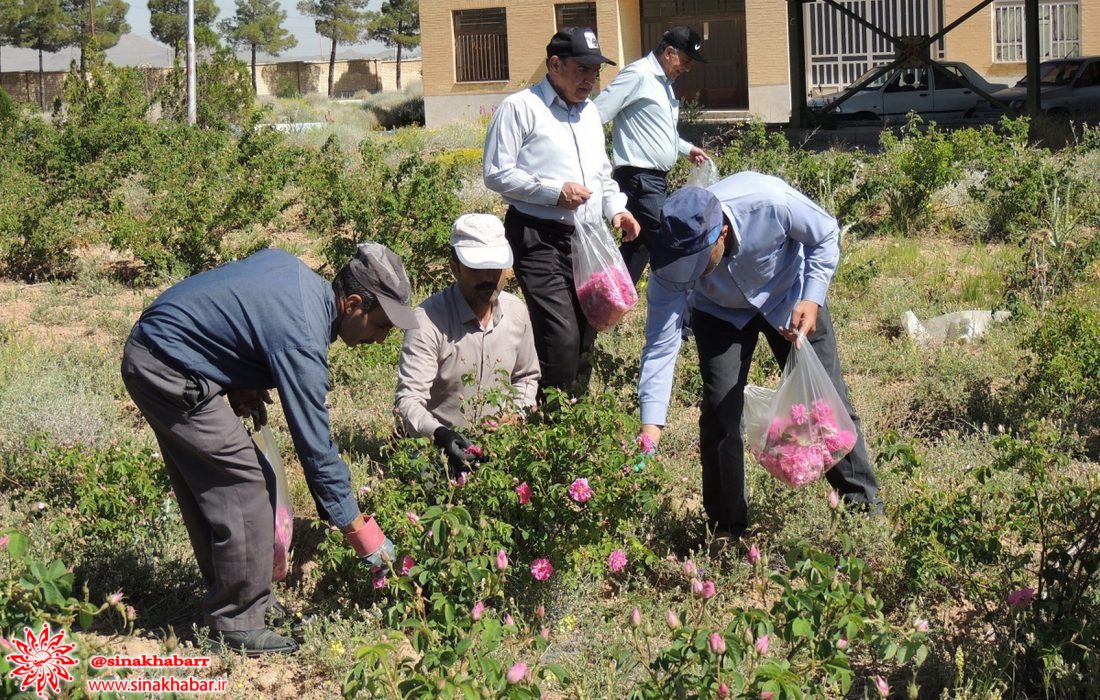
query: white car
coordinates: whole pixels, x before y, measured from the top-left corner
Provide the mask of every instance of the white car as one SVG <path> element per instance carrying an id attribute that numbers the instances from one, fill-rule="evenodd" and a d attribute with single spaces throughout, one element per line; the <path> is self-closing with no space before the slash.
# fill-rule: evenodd
<path id="1" fill-rule="evenodd" d="M 1100 117 L 1100 56 L 1061 59 L 1042 62 L 1039 67 L 1040 99 L 1040 108 L 1054 116 L 1068 116 Z M 1027 77 L 1013 86 L 992 95 L 1007 104 L 1012 111 L 1019 112 L 1026 109 L 1026 93 Z"/>
<path id="2" fill-rule="evenodd" d="M 984 97 L 970 87 L 967 81 L 989 94 L 1004 89 L 1007 85 L 989 83 L 968 65 L 960 62 L 941 61 L 937 64 L 944 69 L 945 75 L 926 66 L 911 68 L 893 68 L 863 87 L 829 114 L 837 119 L 872 120 L 891 122 L 903 121 L 910 110 L 931 118 L 966 118 L 972 116 L 979 107 L 984 108 L 987 103 Z M 819 112 L 836 102 L 844 90 L 810 99 L 808 105 L 812 111 Z"/>

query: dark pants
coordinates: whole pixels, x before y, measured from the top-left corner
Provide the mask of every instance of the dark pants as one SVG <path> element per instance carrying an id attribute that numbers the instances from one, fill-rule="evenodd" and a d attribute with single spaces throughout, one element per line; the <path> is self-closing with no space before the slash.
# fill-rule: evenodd
<path id="1" fill-rule="evenodd" d="M 235 631 L 259 629 L 265 626 L 265 612 L 274 601 L 271 591 L 274 529 L 272 503 L 268 480 L 260 464 L 257 450 L 240 419 L 220 396 L 221 388 L 196 374 L 178 370 L 132 337 L 125 345 L 121 374 L 128 392 L 155 433 L 201 573 L 209 589 L 203 601 L 205 623 L 215 630 Z"/>
<path id="2" fill-rule="evenodd" d="M 535 346 L 541 369 L 540 394 L 546 387 L 555 387 L 571 393 L 579 393 L 587 384 L 591 371 L 589 357 L 597 331 L 589 325 L 579 304 L 574 285 L 572 262 L 573 226 L 527 216 L 510 207 L 505 218 L 505 232 L 514 256 L 513 267 L 524 295 L 531 319 Z"/>
<path id="3" fill-rule="evenodd" d="M 792 345 L 759 314 L 742 329 L 706 313 L 694 310 L 693 327 L 698 349 L 703 388 L 700 434 L 704 506 L 711 527 L 726 529 L 740 535 L 749 524 L 748 500 L 745 487 L 744 450 L 741 426 L 745 387 L 753 354 L 760 334 L 764 335 L 779 365 L 785 364 Z M 878 512 L 882 509 L 876 482 L 860 426 L 860 419 L 852 407 L 837 355 L 835 337 L 828 308 L 824 306 L 820 309 L 815 332 L 809 336 L 809 341 L 841 397 L 856 427 L 857 441 L 852 451 L 824 475 L 846 502 Z"/>
<path id="4" fill-rule="evenodd" d="M 641 234 L 632 241 L 622 243 L 619 249 L 633 281 L 636 285 L 650 259 L 650 248 L 659 228 L 661 217 L 661 209 L 667 196 L 667 172 L 623 166 L 615 169 L 613 176 L 622 192 L 628 196 L 627 209 L 637 220 L 641 227 Z"/>

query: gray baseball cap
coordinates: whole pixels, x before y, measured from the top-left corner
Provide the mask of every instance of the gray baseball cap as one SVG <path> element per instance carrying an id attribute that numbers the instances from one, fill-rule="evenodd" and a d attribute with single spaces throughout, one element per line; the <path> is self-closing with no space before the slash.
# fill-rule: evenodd
<path id="1" fill-rule="evenodd" d="M 355 256 L 348 262 L 351 272 L 363 287 L 375 295 L 393 326 L 406 330 L 418 329 L 418 323 L 410 305 L 411 297 L 411 288 L 400 257 L 387 247 L 379 243 L 359 243 Z"/>

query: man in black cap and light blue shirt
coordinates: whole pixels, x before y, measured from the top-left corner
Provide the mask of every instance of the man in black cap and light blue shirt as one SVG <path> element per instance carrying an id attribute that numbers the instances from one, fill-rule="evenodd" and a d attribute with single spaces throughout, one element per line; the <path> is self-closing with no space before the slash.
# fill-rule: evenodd
<path id="1" fill-rule="evenodd" d="M 467 450 L 471 442 L 459 431 L 488 419 L 507 419 L 502 415 L 534 408 L 540 372 L 527 308 L 517 296 L 502 290 L 514 259 L 500 219 L 489 213 L 464 214 L 455 221 L 451 233 L 453 285 L 429 297 L 415 311 L 419 327 L 406 333 L 398 367 L 395 411 L 405 432 L 416 437 L 431 437 L 446 456 L 453 477 L 467 471 L 475 457 Z M 474 401 L 493 389 L 503 389 L 513 397 L 506 405 L 489 405 Z"/>
<path id="2" fill-rule="evenodd" d="M 642 431 L 656 442 L 666 421 L 675 364 L 681 343 L 681 326 L 690 306 L 703 383 L 700 435 L 704 504 L 711 533 L 720 546 L 744 534 L 749 524 L 744 468 L 744 449 L 740 426 L 750 362 L 760 334 L 764 336 L 781 368 L 800 332 L 806 336 L 837 389 L 857 429 L 857 444 L 825 477 L 846 501 L 877 514 L 883 509 L 857 415 L 851 404 L 841 371 L 826 295 L 839 258 L 839 227 L 836 219 L 780 178 L 743 171 L 706 188 L 686 187 L 669 196 L 662 210 L 662 224 L 652 248 L 652 272 L 647 292 L 648 313 L 639 384 Z"/>
<path id="3" fill-rule="evenodd" d="M 272 500 L 273 479 L 262 469 L 259 454 L 240 418 L 252 416 L 258 424 L 265 423 L 269 389 L 277 389 L 293 442 L 320 516 L 343 531 L 354 551 L 371 567 L 381 566 L 394 549 L 375 522 L 360 513 L 348 469 L 331 438 L 326 397 L 329 390 L 328 349 L 338 336 L 349 346 L 384 341 L 392 327 L 415 329 L 410 289 L 400 258 L 382 244 L 363 244 L 330 284 L 289 253 L 272 248 L 193 276 L 169 288 L 144 311 L 125 345 L 121 372 L 127 390 L 155 434 L 200 569 L 208 589 L 202 606 L 214 646 L 252 655 L 295 652 L 297 643 L 265 626 L 268 610 L 285 612 L 272 595 L 274 527 Z"/>
<path id="4" fill-rule="evenodd" d="M 626 208 L 627 200 L 612 177 L 610 163 L 606 155 L 604 134 L 598 111 L 588 99 L 603 64 L 615 64 L 603 55 L 593 29 L 569 27 L 555 34 L 547 47 L 547 76 L 537 84 L 505 98 L 494 115 L 488 129 L 484 151 L 484 181 L 488 188 L 501 194 L 509 207 L 505 220 L 505 232 L 514 254 L 514 267 L 530 313 L 541 370 L 540 389 L 553 386 L 571 393 L 585 383 L 589 371 L 588 354 L 594 344 L 595 334 L 583 315 L 574 287 L 571 250 L 575 222 L 585 207 L 595 208 L 591 215 L 607 217 L 627 241 L 639 235 L 638 223 Z"/>
<path id="5" fill-rule="evenodd" d="M 660 224 L 660 211 L 667 194 L 667 175 L 680 155 L 687 157 L 697 166 L 707 159 L 705 152 L 679 136 L 677 129 L 680 102 L 675 95 L 673 83 L 678 77 L 690 71 L 695 62 L 706 63 L 702 53 L 702 38 L 687 26 L 676 26 L 667 31 L 652 52 L 625 67 L 593 100 L 604 122 L 613 122 L 613 150 L 614 178 L 628 198 L 627 208 L 642 225 L 639 237 L 623 243 L 619 248 L 633 280 L 636 284 L 649 260 L 651 242 Z"/>

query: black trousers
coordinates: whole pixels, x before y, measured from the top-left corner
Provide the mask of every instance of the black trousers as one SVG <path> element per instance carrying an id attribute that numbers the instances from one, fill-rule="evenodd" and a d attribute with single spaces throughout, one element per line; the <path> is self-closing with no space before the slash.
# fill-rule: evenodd
<path id="1" fill-rule="evenodd" d="M 580 306 L 575 290 L 572 263 L 573 226 L 527 216 L 510 206 L 505 218 L 505 230 L 514 258 L 513 266 L 529 311 L 536 350 L 540 362 L 541 376 L 539 386 L 540 400 L 544 388 L 555 387 L 573 395 L 585 390 L 591 371 L 589 356 L 595 341 L 596 330 L 589 325 Z"/>
<path id="2" fill-rule="evenodd" d="M 662 171 L 622 166 L 615 169 L 613 176 L 622 192 L 628 196 L 627 209 L 637 220 L 641 227 L 641 234 L 632 241 L 622 243 L 619 249 L 633 281 L 636 285 L 650 259 L 650 248 L 659 228 L 661 217 L 661 209 L 667 197 L 667 173 Z"/>
<path id="3" fill-rule="evenodd" d="M 700 434 L 704 507 L 711 527 L 726 529 L 740 535 L 749 525 L 749 506 L 745 487 L 744 450 L 741 426 L 745 387 L 753 354 L 760 334 L 764 335 L 780 367 L 785 364 L 792 345 L 759 313 L 742 329 L 702 311 L 694 310 L 693 329 L 697 344 L 703 388 Z M 858 416 L 851 404 L 837 354 L 834 331 L 827 305 L 819 310 L 816 330 L 808 339 L 842 399 L 856 427 L 857 441 L 852 451 L 825 474 L 826 479 L 848 503 L 876 512 L 882 511 L 877 484 L 867 452 Z"/>

